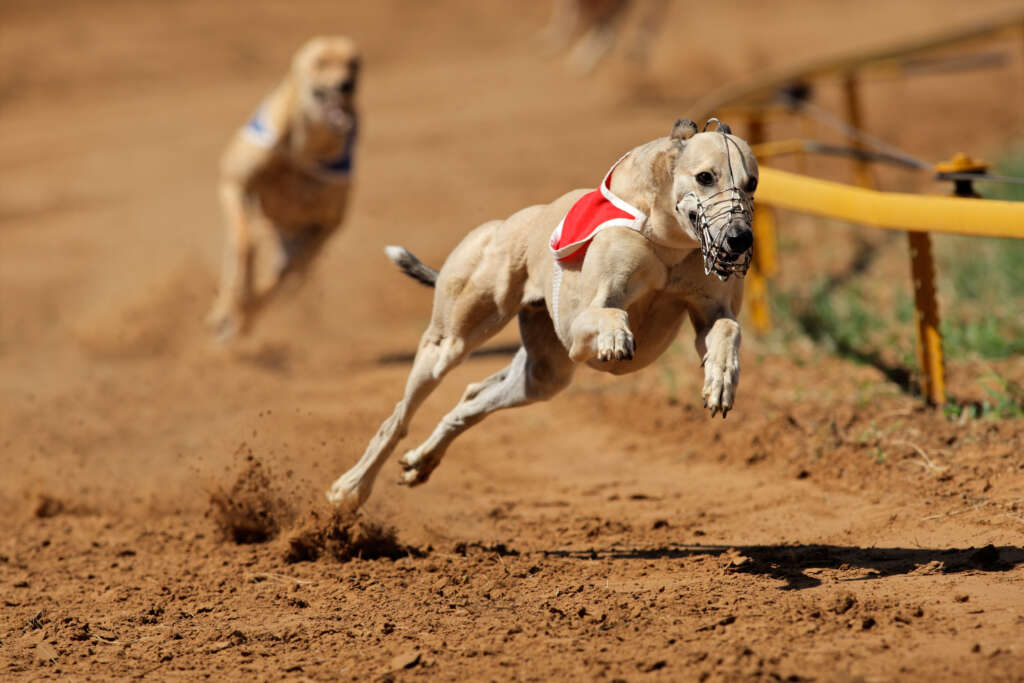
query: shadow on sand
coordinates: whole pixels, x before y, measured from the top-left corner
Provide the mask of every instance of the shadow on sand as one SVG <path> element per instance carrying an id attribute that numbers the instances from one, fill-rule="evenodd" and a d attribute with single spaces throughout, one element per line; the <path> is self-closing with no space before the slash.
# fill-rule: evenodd
<path id="1" fill-rule="evenodd" d="M 1024 547 L 990 545 L 980 548 L 917 549 L 818 545 L 768 546 L 731 546 L 674 545 L 649 549 L 543 550 L 544 556 L 577 559 L 682 559 L 698 556 L 718 556 L 732 552 L 738 556 L 730 568 L 732 572 L 764 575 L 787 582 L 783 589 L 792 590 L 810 588 L 820 585 L 822 581 L 805 573 L 809 569 L 836 569 L 859 568 L 873 571 L 867 576 L 851 580 L 870 580 L 915 572 L 945 574 L 973 571 L 998 572 L 1011 570 L 1024 563 Z"/>

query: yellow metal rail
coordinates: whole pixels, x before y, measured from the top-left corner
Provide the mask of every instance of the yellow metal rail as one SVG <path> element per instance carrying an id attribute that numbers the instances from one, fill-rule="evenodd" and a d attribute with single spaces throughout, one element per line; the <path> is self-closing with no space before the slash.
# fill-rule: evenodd
<path id="1" fill-rule="evenodd" d="M 772 208 L 781 208 L 883 228 L 906 231 L 908 235 L 917 333 L 917 354 L 922 373 L 921 389 L 927 400 L 935 406 L 946 402 L 944 368 L 935 280 L 935 269 L 929 232 L 937 232 L 988 237 L 1004 237 L 1024 239 L 1024 203 L 961 197 L 944 197 L 882 192 L 762 167 L 757 195 L 758 207 L 755 213 L 755 233 L 765 226 L 774 241 L 774 217 L 771 213 Z M 766 301 L 767 277 L 777 269 L 773 248 L 767 258 L 755 259 L 754 278 L 747 288 L 751 298 L 751 315 L 755 326 L 763 330 L 771 325 Z"/>
<path id="2" fill-rule="evenodd" d="M 850 186 L 770 168 L 761 168 L 756 201 L 778 207 L 888 229 L 947 233 L 991 237 L 1024 238 L 1024 203 L 993 200 L 980 201 L 966 198 L 933 196 L 883 192 Z"/>
<path id="3" fill-rule="evenodd" d="M 864 136 L 853 136 L 856 187 L 762 167 L 754 217 L 755 255 L 745 288 L 753 327 L 763 331 L 772 327 L 767 295 L 770 278 L 777 270 L 774 208 L 782 208 L 884 228 L 907 231 L 915 302 L 919 362 L 922 369 L 922 392 L 935 405 L 945 403 L 944 371 L 930 232 L 938 232 L 989 237 L 1024 238 L 1024 203 L 972 199 L 971 180 L 958 180 L 955 198 L 877 192 L 870 162 L 878 160 L 899 161 L 898 157 L 864 150 Z M 695 121 L 714 115 L 721 117 L 725 109 L 748 120 L 748 140 L 757 150 L 758 157 L 794 153 L 802 160 L 805 152 L 830 152 L 822 146 L 805 141 L 766 142 L 766 121 L 775 115 L 797 113 L 787 108 L 779 108 L 778 92 L 795 88 L 793 97 L 807 96 L 812 81 L 829 77 L 842 80 L 846 124 L 854 131 L 863 129 L 859 76 L 868 70 L 902 70 L 903 60 L 947 48 L 1024 33 L 1024 9 L 1018 8 L 992 19 L 929 36 L 771 70 L 711 92 L 690 108 Z M 980 171 L 984 166 L 962 168 L 969 160 L 965 158 L 953 161 L 946 172 Z"/>

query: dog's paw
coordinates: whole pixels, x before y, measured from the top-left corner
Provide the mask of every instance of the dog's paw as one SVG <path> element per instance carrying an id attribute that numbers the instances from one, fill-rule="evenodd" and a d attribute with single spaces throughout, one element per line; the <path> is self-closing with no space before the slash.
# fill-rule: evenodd
<path id="1" fill-rule="evenodd" d="M 705 407 L 709 409 L 713 418 L 720 409 L 724 420 L 728 412 L 733 406 L 733 402 L 739 379 L 739 366 L 738 359 L 733 355 L 723 360 L 714 359 L 709 354 L 704 360 L 705 379 L 702 393 Z"/>
<path id="2" fill-rule="evenodd" d="M 369 491 L 364 489 L 359 482 L 351 482 L 344 475 L 336 481 L 326 493 L 326 497 L 329 503 L 341 510 L 354 513 L 363 503 L 369 495 Z"/>
<path id="3" fill-rule="evenodd" d="M 224 344 L 228 343 L 236 339 L 242 332 L 244 327 L 243 322 L 243 316 L 238 312 L 218 308 L 214 308 L 206 318 L 206 325 L 217 342 Z"/>
<path id="4" fill-rule="evenodd" d="M 412 487 L 425 483 L 434 469 L 439 463 L 439 459 L 426 457 L 418 448 L 407 452 L 399 460 L 399 464 L 402 469 L 399 483 Z"/>
<path id="5" fill-rule="evenodd" d="M 614 360 L 632 360 L 635 352 L 635 340 L 629 328 L 619 328 L 603 331 L 598 335 L 596 356 L 598 360 L 604 362 Z"/>

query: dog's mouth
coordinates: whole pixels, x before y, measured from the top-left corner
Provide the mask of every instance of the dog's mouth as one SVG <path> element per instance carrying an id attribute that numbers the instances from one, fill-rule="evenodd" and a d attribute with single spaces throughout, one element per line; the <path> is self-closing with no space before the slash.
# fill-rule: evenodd
<path id="1" fill-rule="evenodd" d="M 332 104 L 324 107 L 324 114 L 328 121 L 333 127 L 344 130 L 347 130 L 352 127 L 354 118 L 351 111 L 343 105 L 337 104 Z"/>
<path id="2" fill-rule="evenodd" d="M 318 103 L 325 119 L 331 126 L 345 131 L 353 125 L 354 119 L 351 97 L 351 89 L 344 83 L 336 88 L 318 87 L 313 89 L 314 98 Z"/>
<path id="3" fill-rule="evenodd" d="M 725 280 L 732 275 L 744 276 L 751 260 L 753 250 L 749 249 L 740 252 L 736 252 L 718 247 L 713 247 L 711 257 L 712 265 L 710 270 L 717 275 L 720 279 Z"/>

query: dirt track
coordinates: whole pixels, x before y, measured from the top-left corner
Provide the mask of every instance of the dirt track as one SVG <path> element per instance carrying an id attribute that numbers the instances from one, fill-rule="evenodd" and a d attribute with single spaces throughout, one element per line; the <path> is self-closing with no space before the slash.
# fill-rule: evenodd
<path id="1" fill-rule="evenodd" d="M 949 422 L 893 387 L 879 370 L 830 357 L 808 343 L 746 337 L 738 405 L 727 421 L 710 421 L 699 406 L 699 370 L 688 333 L 661 363 L 634 377 L 610 378 L 586 371 L 554 402 L 494 416 L 461 438 L 427 486 L 412 490 L 391 486 L 397 468 L 386 467 L 366 516 L 395 527 L 404 558 L 289 562 L 299 529 L 329 530 L 321 491 L 354 460 L 399 395 L 411 353 L 429 314 L 429 293 L 394 273 L 381 254 L 382 244 L 401 243 L 436 264 L 469 227 L 595 181 L 622 151 L 661 134 L 707 87 L 751 69 L 952 25 L 1014 3 L 788 3 L 784 11 L 728 2 L 703 15 L 674 5 L 647 78 L 630 84 L 619 62 L 582 81 L 539 56 L 530 41 L 547 17 L 547 2 L 513 10 L 477 2 L 308 3 L 304 13 L 273 2 L 247 2 L 243 27 L 233 3 L 42 3 L 7 0 L 0 11 L 0 608 L 0 670 L 6 678 L 281 678 L 739 680 L 1024 680 L 1024 420 Z M 214 194 L 216 158 L 227 137 L 279 76 L 295 45 L 316 32 L 348 32 L 365 46 L 364 116 L 355 207 L 308 284 L 270 312 L 252 337 L 230 353 L 211 347 L 200 324 L 213 292 L 222 235 Z M 962 149 L 984 155 L 1022 129 L 1021 113 L 1006 102 L 1024 67 L 875 85 L 868 92 L 869 124 L 920 157 L 940 159 Z M 256 495 L 281 529 L 269 542 L 239 545 L 226 538 L 214 503 L 238 480 L 251 485 L 261 470 L 273 484 Z M 418 417 L 407 443 L 421 440 L 466 386 L 508 362 L 501 353 L 473 359 L 451 374 Z M 823 243 L 811 221 L 793 221 L 794 251 L 783 253 L 783 277 L 798 277 L 809 256 L 840 269 L 853 248 L 845 234 Z M 965 361 L 950 367 L 951 386 L 967 387 L 983 366 Z M 877 267 L 903 278 L 902 251 Z M 998 365 L 1007 376 L 1024 379 L 1019 357 Z M 516 341 L 510 328 L 491 347 Z"/>

